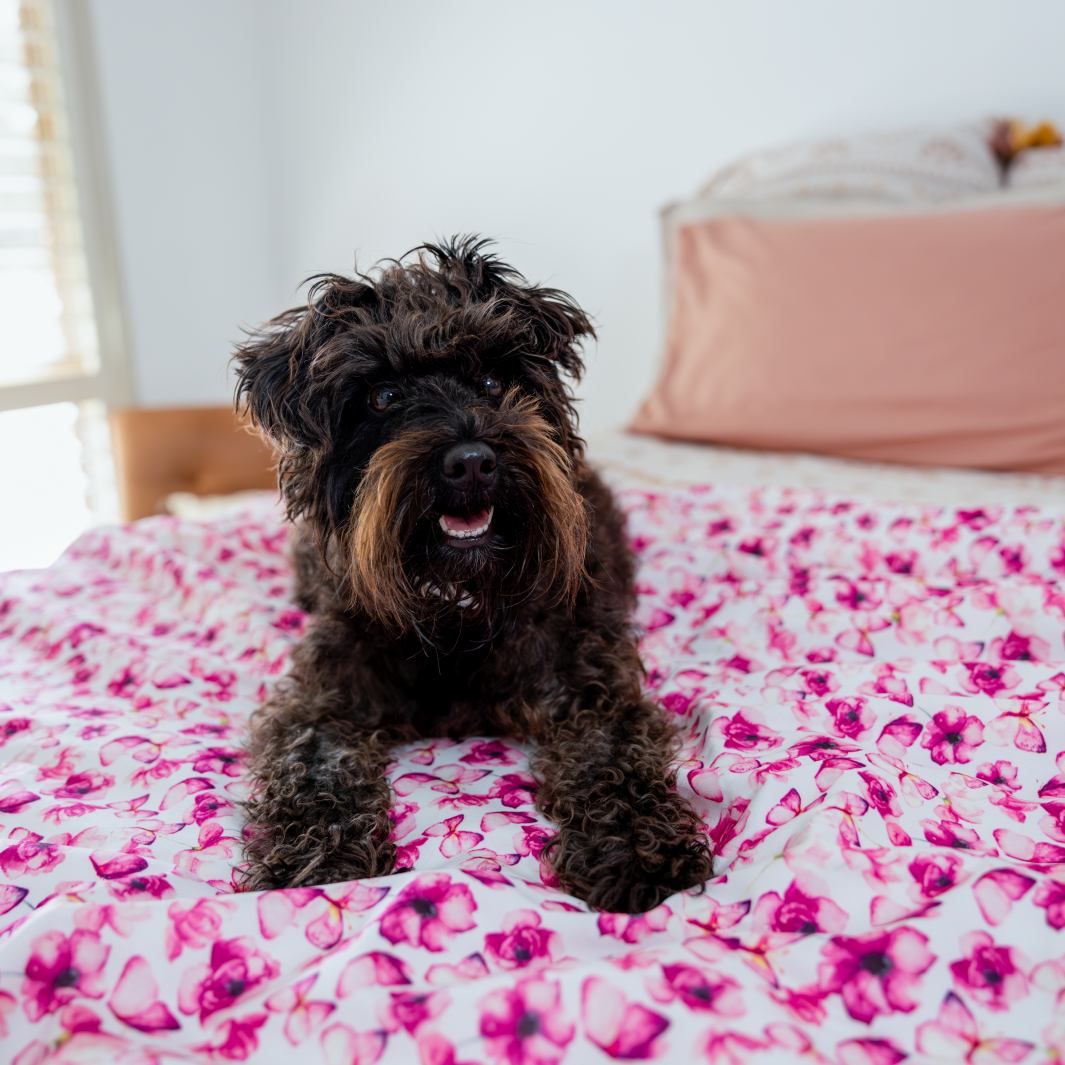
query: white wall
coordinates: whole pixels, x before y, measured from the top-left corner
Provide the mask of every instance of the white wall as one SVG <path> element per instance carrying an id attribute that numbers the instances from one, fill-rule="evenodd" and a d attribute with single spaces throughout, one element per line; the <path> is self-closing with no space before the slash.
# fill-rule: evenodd
<path id="1" fill-rule="evenodd" d="M 489 0 L 301 0 L 188 1 L 173 7 L 133 0 L 93 0 L 141 397 L 145 403 L 224 400 L 222 368 L 237 326 L 293 302 L 302 276 L 395 254 L 429 237 L 471 230 L 500 238 L 501 251 L 531 277 L 567 288 L 596 316 L 601 333 L 585 386 L 585 425 L 592 429 L 624 420 L 653 375 L 660 325 L 657 207 L 689 192 L 717 165 L 754 146 L 799 137 L 914 122 L 963 121 L 992 112 L 1065 118 L 1065 7 L 1052 0 L 903 0 L 771 2 L 764 0 L 542 0 L 526 6 Z"/>
<path id="2" fill-rule="evenodd" d="M 286 254 L 279 243 L 280 189 L 273 184 L 272 118 L 264 106 L 267 71 L 255 0 L 166 4 L 153 0 L 92 0 L 92 12 L 101 103 L 136 396 L 146 406 L 213 403 L 229 399 L 226 358 L 242 322 L 256 322 L 276 311 L 289 294 L 282 282 Z"/>

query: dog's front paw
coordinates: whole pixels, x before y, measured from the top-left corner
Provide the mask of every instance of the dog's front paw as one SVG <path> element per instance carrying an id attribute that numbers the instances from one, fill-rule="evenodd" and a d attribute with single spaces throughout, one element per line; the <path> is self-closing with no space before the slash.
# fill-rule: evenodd
<path id="1" fill-rule="evenodd" d="M 712 874 L 712 857 L 708 843 L 702 834 L 654 840 L 643 837 L 638 843 L 634 834 L 624 836 L 617 834 L 592 835 L 584 833 L 564 832 L 549 844 L 546 855 L 548 862 L 565 889 L 597 910 L 610 912 L 641 913 L 654 908 L 671 896 L 683 890 L 704 885 Z"/>
<path id="2" fill-rule="evenodd" d="M 245 843 L 246 866 L 238 878 L 241 891 L 328 885 L 386 875 L 393 870 L 396 849 L 387 835 L 387 826 L 361 823 L 357 818 L 345 823 L 309 817 L 306 821 L 277 824 L 253 824 L 248 827 Z"/>

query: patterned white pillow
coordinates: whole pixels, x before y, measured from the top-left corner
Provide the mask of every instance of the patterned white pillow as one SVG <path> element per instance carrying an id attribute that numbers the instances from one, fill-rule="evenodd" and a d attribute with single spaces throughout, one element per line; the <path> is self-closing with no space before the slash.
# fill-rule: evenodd
<path id="1" fill-rule="evenodd" d="M 917 128 L 794 143 L 784 147 L 754 152 L 717 171 L 700 191 L 700 196 L 755 198 L 842 198 L 881 199 L 906 202 L 916 200 L 948 200 L 971 194 L 993 192 L 1002 186 L 1002 169 L 989 144 L 991 121 L 946 128 Z"/>
<path id="2" fill-rule="evenodd" d="M 1011 188 L 1032 188 L 1052 186 L 1065 187 L 1065 146 L 1026 149 L 1015 156 L 1010 163 L 1006 175 L 1006 185 Z"/>

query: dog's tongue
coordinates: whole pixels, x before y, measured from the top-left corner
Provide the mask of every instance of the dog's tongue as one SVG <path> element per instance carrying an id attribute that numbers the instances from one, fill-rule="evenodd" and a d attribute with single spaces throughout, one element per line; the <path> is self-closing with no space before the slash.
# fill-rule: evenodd
<path id="1" fill-rule="evenodd" d="M 485 509 L 465 517 L 445 514 L 441 516 L 440 522 L 446 532 L 453 535 L 461 534 L 480 529 L 488 524 L 491 516 L 491 509 Z"/>

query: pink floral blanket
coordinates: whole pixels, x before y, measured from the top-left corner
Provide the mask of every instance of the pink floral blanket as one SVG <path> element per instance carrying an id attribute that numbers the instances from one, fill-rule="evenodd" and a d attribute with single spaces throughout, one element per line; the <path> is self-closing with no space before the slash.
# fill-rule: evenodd
<path id="1" fill-rule="evenodd" d="M 0 578 L 0 1058 L 13 1062 L 223 1060 L 539 1064 L 632 1060 L 889 1064 L 901 1061 L 1036 1062 L 1065 1055 L 1065 513 L 1028 507 L 955 509 L 874 505 L 802 489 L 624 491 L 640 562 L 640 614 L 650 686 L 688 728 L 678 786 L 694 796 L 717 850 L 717 877 L 702 895 L 682 894 L 644 916 L 593 914 L 553 886 L 536 857 L 549 828 L 535 812 L 524 748 L 492 737 L 403 748 L 392 771 L 402 871 L 380 880 L 257 895 L 232 892 L 241 828 L 241 734 L 265 687 L 280 674 L 305 618 L 290 606 L 284 528 L 268 503 L 204 526 L 165 518 L 85 535 L 52 569 Z"/>

